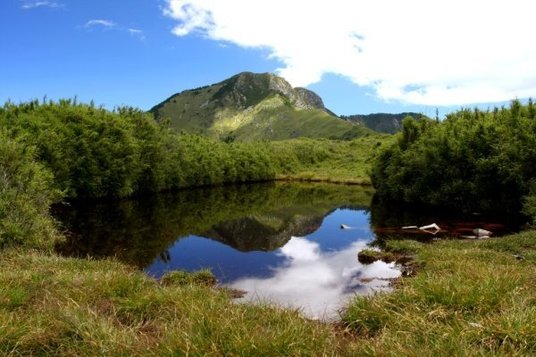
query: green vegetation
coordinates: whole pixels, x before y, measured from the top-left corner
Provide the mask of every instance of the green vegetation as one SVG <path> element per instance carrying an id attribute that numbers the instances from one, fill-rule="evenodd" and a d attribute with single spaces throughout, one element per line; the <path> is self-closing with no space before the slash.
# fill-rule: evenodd
<path id="1" fill-rule="evenodd" d="M 227 143 L 193 135 L 173 133 L 164 123 L 156 124 L 148 114 L 126 107 L 113 112 L 67 100 L 54 103 L 5 104 L 0 110 L 0 350 L 0 354 L 17 356 L 36 355 L 267 355 L 532 355 L 536 354 L 536 231 L 483 241 L 442 241 L 431 244 L 403 241 L 388 241 L 386 249 L 393 254 L 412 254 L 420 270 L 416 276 L 399 280 L 395 292 L 353 300 L 338 325 L 306 320 L 297 311 L 233 303 L 231 292 L 211 286 L 211 276 L 207 270 L 196 274 L 172 273 L 159 282 L 131 267 L 109 260 L 62 258 L 46 250 L 60 237 L 48 212 L 49 205 L 62 197 L 75 198 L 124 197 L 135 194 L 194 186 L 273 179 L 277 176 L 299 177 L 310 170 L 310 179 L 323 173 L 329 178 L 335 172 L 347 172 L 346 160 L 359 160 L 360 167 L 376 156 L 385 141 L 390 144 L 378 157 L 372 177 L 382 196 L 410 202 L 439 204 L 468 209 L 520 209 L 522 204 L 527 214 L 535 214 L 536 124 L 532 102 L 524 107 L 515 100 L 510 107 L 487 112 L 463 110 L 441 122 L 405 120 L 402 133 L 394 140 L 371 136 L 344 142 L 304 139 L 271 143 Z"/>
<path id="2" fill-rule="evenodd" d="M 315 93 L 302 88 L 293 88 L 282 78 L 267 73 L 263 74 L 242 73 L 217 84 L 176 94 L 151 109 L 158 121 L 169 120 L 172 127 L 179 131 L 207 135 L 227 141 L 281 140 L 300 137 L 348 139 L 362 136 L 373 132 L 361 124 L 355 124 L 340 119 L 324 108 L 322 101 Z"/>
<path id="3" fill-rule="evenodd" d="M 534 213 L 534 182 L 536 175 L 536 112 L 531 100 L 526 106 L 515 100 L 510 107 L 483 112 L 478 110 L 462 110 L 450 115 L 441 123 L 429 120 L 416 121 L 410 118 L 404 120 L 402 133 L 398 134 L 398 140 L 380 155 L 372 171 L 372 181 L 382 198 L 424 205 L 433 205 L 470 211 L 519 212 L 524 201 L 527 213 Z"/>
<path id="4" fill-rule="evenodd" d="M 164 274 L 160 280 L 161 284 L 166 285 L 201 285 L 214 286 L 217 282 L 216 278 L 211 271 L 206 269 L 194 272 L 190 272 L 179 270 L 169 272 Z"/>
<path id="5" fill-rule="evenodd" d="M 378 260 L 381 260 L 387 263 L 393 262 L 397 260 L 396 256 L 390 252 L 380 251 L 369 249 L 362 249 L 358 254 L 358 261 L 363 264 L 370 264 Z"/>
<path id="6" fill-rule="evenodd" d="M 330 326 L 305 320 L 297 311 L 285 311 L 265 306 L 241 305 L 233 303 L 229 292 L 217 289 L 204 283 L 198 284 L 192 279 L 191 283 L 164 280 L 162 284 L 140 272 L 114 262 L 62 258 L 34 252 L 9 250 L 0 254 L 0 355 L 23 356 L 43 355 L 54 356 L 140 356 L 205 355 L 266 356 L 339 354 L 340 346 Z"/>
<path id="7" fill-rule="evenodd" d="M 192 187 L 272 180 L 276 178 L 364 183 L 369 183 L 367 173 L 371 160 L 387 138 L 379 136 L 370 136 L 350 141 L 336 141 L 307 139 L 252 143 L 232 142 L 228 143 L 191 134 L 179 134 L 152 119 L 151 115 L 132 108 L 121 108 L 111 111 L 70 100 L 62 100 L 58 103 L 34 101 L 17 105 L 7 102 L 0 110 L 0 119 L 3 181 L 0 198 L 1 218 L 0 243 L 31 241 L 53 242 L 52 226 L 47 210 L 51 203 L 64 199 L 88 199 L 112 197 L 126 197 L 138 194 Z"/>
<path id="8" fill-rule="evenodd" d="M 423 356 L 442 355 L 502 355 L 506 356 L 519 355 L 527 356 L 536 354 L 536 291 L 533 286 L 536 276 L 536 232 L 532 231 L 502 238 L 483 241 L 467 241 L 451 240 L 425 244 L 409 241 L 389 241 L 386 249 L 395 252 L 416 253 L 418 261 L 424 265 L 416 276 L 400 280 L 394 292 L 366 298 L 358 298 L 351 304 L 343 318 L 344 323 L 354 334 L 354 342 L 358 347 L 357 355 Z"/>
<path id="9" fill-rule="evenodd" d="M 46 246 L 46 242 L 54 241 L 59 238 L 47 208 L 57 197 L 57 193 L 52 187 L 52 174 L 34 159 L 34 152 L 19 141 L 8 137 L 0 127 L 0 249 L 6 246 L 24 244 L 28 246 Z"/>
<path id="10" fill-rule="evenodd" d="M 368 135 L 364 137 L 346 141 L 327 140 L 317 139 L 316 140 L 303 138 L 299 139 L 270 142 L 269 146 L 272 153 L 279 179 L 284 179 L 308 181 L 318 181 L 367 185 L 371 183 L 369 173 L 375 157 L 387 146 L 392 142 L 392 137 L 385 135 Z"/>
<path id="11" fill-rule="evenodd" d="M 119 108 L 113 112 L 90 105 L 80 104 L 70 100 L 62 100 L 58 103 L 40 103 L 36 101 L 17 105 L 6 103 L 0 110 L 0 124 L 7 136 L 17 141 L 34 154 L 34 158 L 54 174 L 54 186 L 69 198 L 126 197 L 136 193 L 153 192 L 188 187 L 274 179 L 275 173 L 266 149 L 259 145 L 234 143 L 229 144 L 194 135 L 177 134 L 164 126 L 156 124 L 151 116 L 133 108 Z"/>

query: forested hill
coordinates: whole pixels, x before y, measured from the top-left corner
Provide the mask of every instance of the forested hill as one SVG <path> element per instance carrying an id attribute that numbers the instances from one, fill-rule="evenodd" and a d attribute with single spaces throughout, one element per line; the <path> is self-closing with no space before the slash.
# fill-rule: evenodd
<path id="1" fill-rule="evenodd" d="M 282 78 L 269 73 L 259 74 L 244 72 L 216 84 L 182 92 L 174 95 L 149 110 L 154 114 L 157 121 L 169 120 L 172 127 L 178 130 L 196 134 L 201 134 L 225 140 L 278 140 L 299 137 L 347 139 L 361 136 L 373 132 L 362 124 L 342 120 L 325 108 L 321 98 L 313 92 L 303 88 L 294 88 Z"/>
<path id="2" fill-rule="evenodd" d="M 359 123 L 375 131 L 383 133 L 394 134 L 402 129 L 402 122 L 405 117 L 410 116 L 418 120 L 422 115 L 418 113 L 412 112 L 406 112 L 402 113 L 395 114 L 385 113 L 377 113 L 365 115 L 359 115 L 341 116 L 342 119 L 350 121 L 350 122 Z"/>

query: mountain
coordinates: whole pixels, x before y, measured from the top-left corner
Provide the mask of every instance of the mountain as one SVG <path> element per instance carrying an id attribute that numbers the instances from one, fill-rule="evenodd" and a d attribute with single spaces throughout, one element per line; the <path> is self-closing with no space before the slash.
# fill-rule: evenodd
<path id="1" fill-rule="evenodd" d="M 325 107 L 321 98 L 315 93 L 304 88 L 294 88 L 282 78 L 269 73 L 259 74 L 244 72 L 216 84 L 182 92 L 174 95 L 149 110 L 154 114 L 157 121 L 169 120 L 172 127 L 186 132 L 202 134 L 223 139 L 250 140 L 278 140 L 299 137 L 334 138 L 345 139 L 361 136 L 373 132 L 362 124 L 340 119 Z"/>
<path id="2" fill-rule="evenodd" d="M 221 242 L 238 250 L 243 252 L 252 251 L 272 251 L 285 245 L 292 236 L 302 236 L 310 234 L 317 230 L 320 226 L 324 217 L 330 212 L 319 209 L 317 214 L 304 215 L 300 214 L 290 215 L 286 217 L 279 217 L 276 215 L 250 215 L 235 220 L 223 222 L 215 225 L 209 230 L 200 234 L 201 236 Z"/>
<path id="3" fill-rule="evenodd" d="M 359 115 L 341 116 L 342 119 L 355 123 L 361 124 L 377 132 L 393 134 L 401 130 L 402 126 L 402 122 L 405 117 L 410 116 L 418 120 L 422 115 L 422 114 L 411 112 L 406 112 L 404 113 L 395 114 L 383 113 L 379 113 L 364 115 Z"/>

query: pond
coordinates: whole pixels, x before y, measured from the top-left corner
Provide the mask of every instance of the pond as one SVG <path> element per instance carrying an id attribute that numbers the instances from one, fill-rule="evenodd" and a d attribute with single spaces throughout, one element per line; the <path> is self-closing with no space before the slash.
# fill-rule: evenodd
<path id="1" fill-rule="evenodd" d="M 400 271 L 393 263 L 387 264 L 379 261 L 369 265 L 363 265 L 357 261 L 357 253 L 377 238 L 381 238 L 391 231 L 380 218 L 386 215 L 383 207 L 375 206 L 371 218 L 370 204 L 373 191 L 366 187 L 318 184 L 270 183 L 187 190 L 142 198 L 108 202 L 73 204 L 56 208 L 55 213 L 66 229 L 69 240 L 57 248 L 60 253 L 84 257 L 113 257 L 144 270 L 148 274 L 157 278 L 171 270 L 185 270 L 192 271 L 207 268 L 213 272 L 221 285 L 246 292 L 241 301 L 273 303 L 299 309 L 309 318 L 334 319 L 352 296 L 390 289 L 391 280 L 400 276 Z M 399 227 L 401 223 L 388 221 L 391 227 Z"/>

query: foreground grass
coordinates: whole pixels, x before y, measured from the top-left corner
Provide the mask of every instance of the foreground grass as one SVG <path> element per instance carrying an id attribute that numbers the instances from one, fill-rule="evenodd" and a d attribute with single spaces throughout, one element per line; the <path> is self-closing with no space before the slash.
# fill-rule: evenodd
<path id="1" fill-rule="evenodd" d="M 351 304 L 344 318 L 344 322 L 355 334 L 360 355 L 415 356 L 450 355 L 536 355 L 536 232 L 532 231 L 503 238 L 484 241 L 462 241 L 456 240 L 425 244 L 407 241 L 395 241 L 388 243 L 387 249 L 395 252 L 416 253 L 417 262 L 424 266 L 415 277 L 404 279 L 393 294 L 384 294 L 369 298 L 359 298 Z"/>
<path id="2" fill-rule="evenodd" d="M 231 356 L 366 355 L 404 356 L 457 355 L 536 355 L 536 235 L 534 231 L 486 241 L 444 241 L 431 244 L 424 244 L 408 241 L 395 241 L 388 244 L 389 251 L 414 254 L 421 268 L 416 277 L 402 279 L 394 293 L 357 299 L 350 304 L 341 324 L 336 326 L 303 319 L 297 311 L 280 310 L 265 306 L 234 304 L 229 293 L 206 284 L 206 272 L 189 278 L 181 274 L 172 276 L 160 283 L 133 269 L 116 262 L 65 258 L 35 251 L 14 249 L 3 251 L 0 257 L 0 355 L 16 356 L 39 355 L 125 355 L 227 355 Z"/>
<path id="3" fill-rule="evenodd" d="M 0 262 L 0 355 L 26 356 L 31 355 L 99 355 L 108 356 L 125 355 L 211 355 L 270 356 L 291 355 L 329 355 L 343 353 L 332 329 L 327 325 L 306 321 L 297 312 L 276 310 L 266 306 L 251 306 L 232 303 L 229 293 L 201 284 L 174 277 L 162 285 L 142 273 L 115 262 L 72 259 L 38 253 L 13 250 L 1 253 Z"/>

